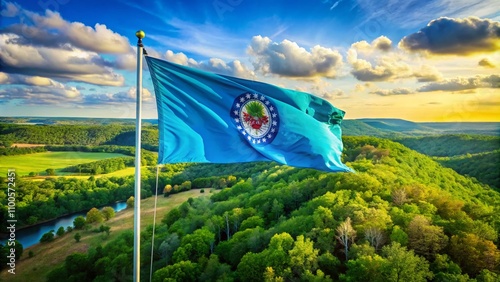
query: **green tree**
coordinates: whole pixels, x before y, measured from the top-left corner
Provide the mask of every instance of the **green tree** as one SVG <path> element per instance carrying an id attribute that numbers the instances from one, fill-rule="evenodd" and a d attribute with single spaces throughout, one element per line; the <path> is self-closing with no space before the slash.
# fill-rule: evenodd
<path id="1" fill-rule="evenodd" d="M 79 216 L 75 218 L 73 222 L 73 225 L 75 229 L 83 229 L 86 223 L 86 221 L 85 217 L 81 216 Z"/>
<path id="2" fill-rule="evenodd" d="M 61 227 L 59 227 L 56 233 L 57 236 L 60 237 L 64 235 L 65 233 L 65 229 L 62 225 Z"/>
<path id="3" fill-rule="evenodd" d="M 47 168 L 49 169 L 46 169 L 46 174 L 50 176 L 54 176 L 56 174 L 55 169 L 51 168 Z"/>
<path id="4" fill-rule="evenodd" d="M 107 207 L 102 208 L 101 212 L 105 220 L 107 221 L 115 216 L 115 210 L 111 207 L 107 206 Z"/>
<path id="5" fill-rule="evenodd" d="M 470 281 L 468 274 L 463 275 L 460 266 L 452 261 L 450 259 L 446 254 L 442 255 L 437 253 L 434 260 L 431 265 L 431 269 L 435 275 L 432 281 L 443 282 L 451 281 L 462 282 L 466 282 Z"/>
<path id="6" fill-rule="evenodd" d="M 382 248 L 382 256 L 386 259 L 386 263 L 384 263 L 381 270 L 386 280 L 384 281 L 393 282 L 401 282 L 405 281 L 416 282 L 424 282 L 433 277 L 432 273 L 429 269 L 429 264 L 425 259 L 414 254 L 412 250 L 408 251 L 398 243 L 393 243 Z"/>
<path id="7" fill-rule="evenodd" d="M 396 242 L 403 246 L 406 246 L 408 243 L 408 235 L 397 225 L 395 225 L 390 236 L 390 240 L 393 242 Z"/>
<path id="8" fill-rule="evenodd" d="M 133 208 L 134 206 L 135 198 L 132 196 L 130 196 L 127 200 L 126 202 L 127 206 L 127 208 Z"/>
<path id="9" fill-rule="evenodd" d="M 314 248 L 313 243 L 308 237 L 305 241 L 303 235 L 298 235 L 292 249 L 288 252 L 290 257 L 290 264 L 293 274 L 297 277 L 301 277 L 307 273 L 315 273 L 318 268 L 318 256 L 319 250 Z"/>
<path id="10" fill-rule="evenodd" d="M 76 242 L 80 242 L 81 236 L 79 232 L 77 232 L 74 236 L 74 238 Z"/>
<path id="11" fill-rule="evenodd" d="M 86 222 L 89 224 L 95 223 L 99 223 L 103 222 L 104 218 L 101 212 L 96 208 L 93 208 L 87 212 L 86 218 Z"/>
<path id="12" fill-rule="evenodd" d="M 349 260 L 346 265 L 347 266 L 347 270 L 345 274 L 341 274 L 340 277 L 341 281 L 355 282 L 360 281 L 386 282 L 386 278 L 383 273 L 382 270 L 387 263 L 388 265 L 387 259 L 383 258 L 376 254 L 371 255 L 364 255 L 357 258 L 353 260 Z"/>
<path id="13" fill-rule="evenodd" d="M 217 255 L 211 254 L 205 267 L 205 269 L 197 281 L 232 281 L 232 277 L 230 275 L 231 271 L 231 267 L 227 264 L 221 263 L 220 262 Z"/>
<path id="14" fill-rule="evenodd" d="M 41 238 L 40 237 L 40 242 L 43 243 L 50 242 L 54 240 L 54 230 L 50 230 L 52 231 L 49 231 L 43 234 Z"/>
<path id="15" fill-rule="evenodd" d="M 194 263 L 190 261 L 182 261 L 162 268 L 156 271 L 153 276 L 153 282 L 174 281 L 196 281 L 200 274 L 201 273 L 200 268 L 197 263 Z"/>

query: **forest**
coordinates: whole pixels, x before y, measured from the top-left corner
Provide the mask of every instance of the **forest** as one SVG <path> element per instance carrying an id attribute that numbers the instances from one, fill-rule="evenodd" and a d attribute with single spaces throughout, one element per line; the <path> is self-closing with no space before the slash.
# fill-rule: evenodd
<path id="1" fill-rule="evenodd" d="M 498 235 L 500 231 L 500 184 L 499 137 L 461 134 L 416 136 L 374 129 L 383 138 L 356 136 L 374 128 L 360 122 L 349 125 L 344 132 L 344 161 L 357 173 L 328 173 L 310 169 L 298 169 L 271 162 L 229 164 L 174 164 L 161 166 L 158 191 L 166 197 L 192 188 L 217 189 L 209 198 L 192 198 L 166 214 L 159 215 L 162 219 L 155 233 L 155 244 L 151 246 L 152 227 L 142 231 L 141 265 L 143 277 L 149 277 L 150 251 L 153 247 L 153 281 L 493 281 L 500 281 L 500 256 Z M 18 195 L 17 206 L 19 225 L 31 225 L 66 214 L 82 211 L 126 199 L 133 194 L 133 177 L 90 176 L 86 179 L 63 177 L 49 177 L 42 181 L 17 178 Z M 0 155 L 30 154 L 46 151 L 112 152 L 133 156 L 134 127 L 125 124 L 91 125 L 22 125 L 0 124 Z M 71 254 L 44 278 L 48 281 L 130 281 L 132 274 L 133 233 L 129 230 L 105 245 L 91 247 L 87 252 Z M 155 192 L 156 155 L 152 152 L 158 147 L 158 131 L 153 124 L 144 129 L 142 197 L 151 197 Z M 130 159 L 119 158 L 66 167 L 67 172 L 99 174 L 132 165 Z M 0 193 L 1 208 L 0 221 L 6 222 L 6 194 Z M 23 148 L 9 147 L 16 143 L 46 144 L 44 147 Z M 5 179 L 0 175 L 0 189 L 5 192 Z"/>
<path id="2" fill-rule="evenodd" d="M 166 186 L 204 176 L 217 176 L 228 179 L 232 172 L 242 172 L 234 176 L 237 182 L 206 199 L 191 199 L 164 216 L 161 225 L 157 227 L 153 256 L 153 281 L 429 281 L 499 281 L 500 252 L 497 245 L 500 228 L 500 193 L 481 183 L 442 166 L 430 158 L 393 141 L 369 137 L 345 137 L 345 160 L 357 173 L 327 173 L 309 169 L 300 169 L 269 163 L 256 163 L 259 169 L 253 170 L 250 164 L 237 165 L 179 165 L 175 167 L 164 167 L 161 174 L 162 184 Z M 47 277 L 47 281 L 125 281 L 132 277 L 132 233 L 128 232 L 104 246 L 93 248 L 84 254 L 73 254 L 67 257 L 64 264 L 54 269 Z M 151 227 L 142 233 L 142 274 L 149 277 Z"/>

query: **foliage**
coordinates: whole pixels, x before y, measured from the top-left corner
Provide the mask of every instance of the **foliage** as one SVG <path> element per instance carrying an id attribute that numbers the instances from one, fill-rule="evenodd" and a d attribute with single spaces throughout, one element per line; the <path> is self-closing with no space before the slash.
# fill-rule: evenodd
<path id="1" fill-rule="evenodd" d="M 75 218 L 73 222 L 73 225 L 75 229 L 83 229 L 86 223 L 86 221 L 85 217 L 81 216 L 79 216 Z"/>
<path id="2" fill-rule="evenodd" d="M 480 181 L 498 189 L 500 189 L 500 149 L 495 151 L 482 153 L 471 155 L 473 154 L 469 154 L 447 158 L 439 158 L 436 160 L 444 166 L 451 168 L 461 174 L 473 177 Z"/>
<path id="3" fill-rule="evenodd" d="M 104 217 L 102 213 L 98 209 L 94 207 L 87 212 L 86 217 L 86 223 L 90 224 L 95 223 L 100 223 L 104 221 Z"/>
<path id="4" fill-rule="evenodd" d="M 134 158 L 128 157 L 123 158 L 114 158 L 101 160 L 89 163 L 81 164 L 67 167 L 61 170 L 63 172 L 67 172 L 82 173 L 94 175 L 101 174 L 105 174 L 124 169 L 124 168 L 129 167 L 134 167 Z"/>
<path id="5" fill-rule="evenodd" d="M 165 215 L 155 235 L 157 241 L 153 247 L 153 276 L 156 281 L 173 281 L 177 279 L 213 281 L 220 277 L 227 281 L 367 281 L 466 281 L 470 278 L 489 279 L 498 272 L 498 233 L 500 229 L 500 193 L 483 184 L 443 167 L 432 159 L 391 140 L 367 137 L 345 137 L 343 158 L 357 173 L 330 173 L 266 163 L 224 165 L 180 164 L 165 166 L 160 175 L 160 187 L 182 185 L 190 181 L 192 187 L 225 181 L 227 186 L 230 175 L 236 177 L 236 182 L 205 199 L 190 199 Z M 95 258 L 95 251 L 88 251 L 85 261 L 96 262 L 61 276 L 65 281 L 84 272 L 87 280 L 130 280 L 132 243 L 125 244 L 126 238 L 120 238 L 107 244 Z M 335 238 L 340 234 L 337 230 L 348 230 L 349 257 L 345 257 L 345 247 Z M 143 238 L 150 237 L 151 230 L 143 232 Z"/>
<path id="6" fill-rule="evenodd" d="M 54 230 L 50 230 L 52 231 L 49 231 L 43 234 L 39 241 L 41 242 L 39 243 L 44 243 L 53 241 L 54 239 Z"/>
<path id="7" fill-rule="evenodd" d="M 135 199 L 133 196 L 130 196 L 127 200 L 126 202 L 127 208 L 132 208 L 134 207 Z"/>
<path id="8" fill-rule="evenodd" d="M 101 212 L 105 220 L 107 221 L 115 216 L 115 211 L 112 207 L 106 206 L 108 207 L 103 207 L 101 210 Z"/>
<path id="9" fill-rule="evenodd" d="M 459 135 L 441 135 L 418 137 L 395 139 L 395 141 L 399 142 L 408 147 L 429 156 L 447 157 L 493 151 L 498 149 L 500 144 L 500 137 L 493 136 L 471 135 L 466 135 L 463 134 Z"/>
<path id="10" fill-rule="evenodd" d="M 11 261 L 11 257 L 12 255 L 15 260 L 15 261 L 19 261 L 24 251 L 24 247 L 23 246 L 19 241 L 16 240 L 12 241 L 6 241 L 6 245 L 4 245 L 0 243 L 0 270 L 4 270 L 3 269 L 8 267 L 8 265 Z M 12 252 L 12 249 L 14 249 L 14 252 Z"/>
<path id="11" fill-rule="evenodd" d="M 62 226 L 60 227 L 59 227 L 56 233 L 57 236 L 59 237 L 63 236 L 66 232 L 64 227 Z"/>
<path id="12" fill-rule="evenodd" d="M 116 178 L 116 177 L 85 180 L 73 178 L 59 178 L 47 179 L 43 181 L 28 181 L 22 178 L 16 178 L 16 214 L 18 221 L 18 226 L 35 224 L 42 221 L 53 219 L 59 216 L 88 210 L 95 206 L 102 206 L 111 204 L 117 201 L 122 201 L 133 194 L 133 176 L 122 178 Z M 7 202 L 6 189 L 1 189 L 0 194 L 0 223 L 3 227 L 6 223 L 7 210 L 6 207 Z M 0 183 L 0 188 L 7 185 L 5 183 Z"/>

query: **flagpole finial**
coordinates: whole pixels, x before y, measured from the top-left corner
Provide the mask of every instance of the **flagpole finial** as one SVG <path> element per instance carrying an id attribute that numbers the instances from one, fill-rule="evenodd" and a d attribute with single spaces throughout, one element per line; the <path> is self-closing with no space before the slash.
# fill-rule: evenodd
<path id="1" fill-rule="evenodd" d="M 135 34 L 138 39 L 138 46 L 141 46 L 142 48 L 142 40 L 145 36 L 145 32 L 142 30 L 138 30 Z"/>

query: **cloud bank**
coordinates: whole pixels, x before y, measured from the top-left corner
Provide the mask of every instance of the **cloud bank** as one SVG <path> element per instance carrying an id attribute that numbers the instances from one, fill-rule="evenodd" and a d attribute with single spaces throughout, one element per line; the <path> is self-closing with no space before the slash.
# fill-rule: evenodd
<path id="1" fill-rule="evenodd" d="M 294 42 L 288 40 L 284 40 L 280 43 L 272 42 L 271 38 L 259 36 L 253 37 L 247 51 L 255 59 L 254 66 L 255 70 L 259 71 L 265 74 L 274 74 L 285 77 L 306 78 L 321 76 L 329 78 L 335 78 L 339 70 L 342 66 L 342 55 L 336 50 L 316 45 L 309 51 Z"/>
<path id="2" fill-rule="evenodd" d="M 442 17 L 435 20 L 430 21 L 427 26 L 421 29 L 417 32 L 404 37 L 399 44 L 400 48 L 413 52 L 426 52 L 431 54 L 446 55 L 468 55 L 478 53 L 494 52 L 500 50 L 500 22 L 474 17 L 469 17 L 460 19 Z"/>

